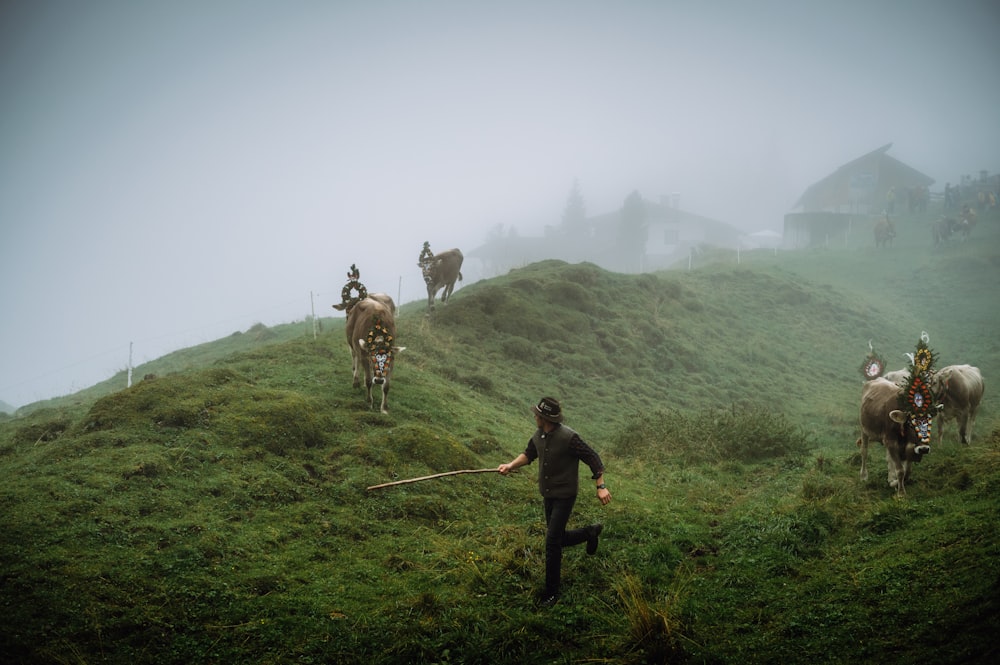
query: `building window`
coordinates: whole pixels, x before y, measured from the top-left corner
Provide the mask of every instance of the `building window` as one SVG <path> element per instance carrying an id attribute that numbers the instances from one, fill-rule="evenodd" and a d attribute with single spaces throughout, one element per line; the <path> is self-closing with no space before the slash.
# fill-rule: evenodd
<path id="1" fill-rule="evenodd" d="M 679 229 L 671 229 L 669 228 L 664 230 L 664 245 L 676 245 L 679 241 Z"/>

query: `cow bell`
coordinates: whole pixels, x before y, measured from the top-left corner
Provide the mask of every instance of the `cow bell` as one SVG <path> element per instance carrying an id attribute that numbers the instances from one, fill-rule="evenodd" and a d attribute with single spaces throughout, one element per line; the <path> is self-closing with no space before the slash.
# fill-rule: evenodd
<path id="1" fill-rule="evenodd" d="M 373 381 L 378 384 L 385 383 L 385 378 L 391 370 L 393 359 L 392 348 L 383 350 L 376 350 L 372 352 L 370 358 L 374 377 Z"/>
<path id="2" fill-rule="evenodd" d="M 910 416 L 910 422 L 918 439 L 920 444 L 914 446 L 915 453 L 919 456 L 930 452 L 931 429 L 932 417 L 926 416 L 914 416 Z M 915 444 L 908 444 L 908 447 Z"/>

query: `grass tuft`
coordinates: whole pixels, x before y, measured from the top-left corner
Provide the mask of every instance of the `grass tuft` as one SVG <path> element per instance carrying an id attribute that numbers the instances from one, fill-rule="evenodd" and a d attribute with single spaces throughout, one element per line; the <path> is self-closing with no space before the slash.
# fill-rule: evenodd
<path id="1" fill-rule="evenodd" d="M 683 624 L 678 613 L 681 601 L 676 591 L 657 600 L 652 599 L 649 592 L 636 575 L 626 572 L 615 585 L 615 591 L 627 622 L 629 644 L 635 656 L 647 663 L 670 663 L 682 657 L 684 653 L 681 643 L 683 639 Z"/>

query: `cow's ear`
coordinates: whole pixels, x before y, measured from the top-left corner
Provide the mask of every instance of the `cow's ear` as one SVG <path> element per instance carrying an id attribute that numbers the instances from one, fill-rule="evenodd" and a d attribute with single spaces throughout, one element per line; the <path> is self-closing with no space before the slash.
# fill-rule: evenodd
<path id="1" fill-rule="evenodd" d="M 892 410 L 889 414 L 890 419 L 897 423 L 904 423 L 906 420 L 906 415 L 904 411 L 898 410 Z"/>
<path id="2" fill-rule="evenodd" d="M 395 353 L 398 353 L 403 351 L 407 348 L 405 347 L 397 346 L 393 346 L 392 348 Z"/>

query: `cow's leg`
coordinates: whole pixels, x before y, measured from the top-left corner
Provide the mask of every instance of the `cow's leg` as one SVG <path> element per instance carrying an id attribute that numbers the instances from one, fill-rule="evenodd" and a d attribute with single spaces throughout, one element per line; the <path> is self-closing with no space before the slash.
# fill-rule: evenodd
<path id="1" fill-rule="evenodd" d="M 861 481 L 866 482 L 868 478 L 867 459 L 868 461 L 868 444 L 869 440 L 866 434 L 862 433 L 861 438 L 855 443 L 860 447 L 861 463 L 860 477 Z"/>
<path id="2" fill-rule="evenodd" d="M 387 397 L 389 389 L 389 381 L 382 382 L 381 388 L 382 396 L 381 407 L 380 409 L 382 414 L 388 414 L 387 401 Z"/>
<path id="3" fill-rule="evenodd" d="M 896 469 L 892 456 L 887 446 L 885 450 L 887 466 L 887 480 L 890 487 L 897 488 L 898 484 Z"/>
<path id="4" fill-rule="evenodd" d="M 891 443 L 887 444 L 883 442 L 886 450 L 887 472 L 887 478 L 889 486 L 896 489 L 898 494 L 905 494 L 905 474 L 903 465 L 900 460 L 898 453 L 894 454 Z"/>
<path id="5" fill-rule="evenodd" d="M 372 384 L 373 386 L 374 379 L 370 364 L 367 361 L 363 363 L 365 372 L 365 384 L 367 400 L 368 400 L 369 409 L 371 409 L 373 405 Z"/>
<path id="6" fill-rule="evenodd" d="M 961 443 L 965 445 L 969 444 L 970 440 L 968 427 L 970 419 L 969 413 L 966 412 L 960 415 L 958 419 L 960 438 Z"/>
<path id="7" fill-rule="evenodd" d="M 358 355 L 352 347 L 352 361 L 353 383 L 353 388 L 358 388 L 360 384 L 358 367 L 359 359 Z"/>

